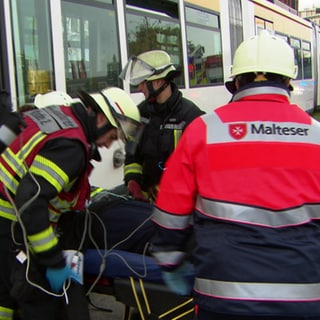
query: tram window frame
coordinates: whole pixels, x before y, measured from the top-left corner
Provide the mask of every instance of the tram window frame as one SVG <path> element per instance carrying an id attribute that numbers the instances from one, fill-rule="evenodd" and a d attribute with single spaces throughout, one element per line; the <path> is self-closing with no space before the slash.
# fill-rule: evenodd
<path id="1" fill-rule="evenodd" d="M 242 4 L 241 0 L 229 0 L 229 9 L 230 27 L 229 25 L 230 31 L 230 42 L 231 56 L 233 57 L 235 52 L 239 45 L 243 42 L 244 38 L 243 31 L 243 21 L 242 8 Z"/>
<path id="2" fill-rule="evenodd" d="M 177 1 L 166 1 L 166 5 L 162 6 L 157 3 L 150 1 L 131 0 L 126 2 L 125 11 L 125 15 L 127 35 L 126 37 L 128 52 L 128 56 L 137 55 L 146 51 L 153 50 L 164 50 L 170 55 L 172 63 L 182 72 L 180 76 L 174 79 L 179 88 L 184 88 L 185 81 L 183 75 L 183 56 L 181 30 L 181 25 L 179 17 L 179 10 Z M 154 37 L 154 32 L 147 32 L 148 36 L 144 36 L 143 30 L 139 29 L 141 25 L 132 29 L 131 24 L 135 23 L 134 19 L 138 17 L 138 21 L 146 21 L 145 25 L 149 27 L 151 21 L 156 22 L 160 25 L 161 23 L 165 24 L 166 23 L 171 24 L 177 28 L 176 34 L 170 35 L 169 33 L 164 35 L 160 32 L 156 32 L 156 37 Z M 135 42 L 130 43 L 131 32 L 133 32 L 133 37 L 137 36 L 137 31 L 141 32 L 140 37 L 143 37 L 143 41 L 136 41 L 137 45 L 135 47 Z M 130 91 L 134 93 L 137 92 L 137 87 L 131 86 Z"/>
<path id="3" fill-rule="evenodd" d="M 61 8 L 62 20 L 64 31 L 63 35 L 64 49 L 64 55 L 67 92 L 72 96 L 76 96 L 79 89 L 83 89 L 92 92 L 100 90 L 108 86 L 113 86 L 122 87 L 122 81 L 118 78 L 121 71 L 121 61 L 117 11 L 113 1 L 107 0 L 102 1 L 70 0 L 61 0 Z M 79 50 L 74 52 L 76 59 L 72 60 L 69 56 L 71 54 L 66 44 L 70 41 L 66 32 L 66 17 L 78 19 L 79 36 L 73 42 L 74 48 Z M 67 13 L 65 11 L 68 5 L 72 6 L 73 10 Z M 96 14 L 92 14 L 96 9 L 100 16 Z M 78 5 L 78 10 L 75 9 L 75 5 Z M 107 32 L 110 33 L 107 40 Z M 87 7 L 87 11 L 82 9 Z M 76 15 L 77 11 L 81 14 Z"/>
<path id="4" fill-rule="evenodd" d="M 220 85 L 224 83 L 224 79 L 222 43 L 221 30 L 220 17 L 219 13 L 212 10 L 208 10 L 198 6 L 193 6 L 189 4 L 185 6 L 185 26 L 187 43 L 188 61 L 189 80 L 189 84 L 190 88 L 213 86 Z M 212 60 L 214 62 L 207 61 L 209 56 L 207 56 L 205 62 L 202 58 L 202 56 L 205 52 L 205 46 L 201 45 L 194 45 L 193 51 L 196 55 L 199 51 L 201 62 L 200 60 L 202 73 L 205 71 L 205 75 L 207 78 L 214 73 L 210 73 L 205 63 L 209 66 L 213 64 L 216 69 L 218 69 L 218 77 L 213 81 L 198 83 L 196 83 L 200 80 L 193 76 L 198 68 L 194 67 L 195 63 L 191 63 L 190 50 L 190 44 L 192 40 L 190 34 L 192 29 L 197 30 L 197 39 L 201 39 L 199 35 L 205 31 L 207 33 L 212 31 L 215 46 L 218 42 L 220 53 L 215 55 L 213 51 Z M 197 11 L 201 14 L 207 15 L 211 15 L 214 19 L 214 25 L 210 25 L 208 22 L 205 24 L 200 21 L 191 21 L 192 16 L 191 12 L 194 12 Z M 210 40 L 210 36 L 205 36 L 205 39 Z M 202 80 L 199 81 L 206 81 L 205 78 Z M 204 64 L 204 71 L 202 69 Z M 199 49 L 195 51 L 197 47 Z"/>

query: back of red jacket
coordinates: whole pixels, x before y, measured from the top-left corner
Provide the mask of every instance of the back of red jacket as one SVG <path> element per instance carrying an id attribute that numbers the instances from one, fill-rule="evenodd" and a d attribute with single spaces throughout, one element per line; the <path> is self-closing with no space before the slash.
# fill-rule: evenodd
<path id="1" fill-rule="evenodd" d="M 196 303 L 213 312 L 248 315 L 285 316 L 291 315 L 320 316 L 320 254 L 318 249 L 320 244 L 320 165 L 320 125 L 297 106 L 290 104 L 286 90 L 276 86 L 265 87 L 261 86 L 240 91 L 235 95 L 232 102 L 194 121 L 187 129 L 174 154 L 167 163 L 167 169 L 161 181 L 159 196 L 156 203 L 154 222 L 159 225 L 159 230 L 152 241 L 154 255 L 163 268 L 171 268 L 180 263 L 186 254 L 185 246 L 192 230 L 197 240 L 193 254 L 196 276 L 194 291 Z"/>

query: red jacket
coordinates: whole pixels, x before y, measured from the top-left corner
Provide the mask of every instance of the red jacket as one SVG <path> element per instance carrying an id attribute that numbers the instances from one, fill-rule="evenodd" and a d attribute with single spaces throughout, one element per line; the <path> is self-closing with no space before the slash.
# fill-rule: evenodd
<path id="1" fill-rule="evenodd" d="M 287 91 L 280 86 L 257 86 L 236 92 L 232 102 L 217 109 L 212 113 L 195 120 L 186 130 L 174 154 L 168 161 L 160 186 L 160 191 L 156 204 L 154 222 L 159 225 L 159 231 L 152 241 L 154 256 L 163 267 L 170 268 L 179 264 L 186 254 L 185 245 L 193 229 L 196 242 L 193 257 L 196 270 L 196 279 L 194 289 L 196 303 L 201 307 L 212 312 L 240 315 L 291 316 L 320 316 L 320 222 L 320 125 L 297 106 L 289 103 Z"/>

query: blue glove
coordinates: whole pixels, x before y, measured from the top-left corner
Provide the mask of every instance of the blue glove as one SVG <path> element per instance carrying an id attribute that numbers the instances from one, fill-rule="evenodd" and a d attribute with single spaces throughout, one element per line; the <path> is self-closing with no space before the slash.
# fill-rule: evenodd
<path id="1" fill-rule="evenodd" d="M 165 283 L 170 290 L 175 293 L 179 295 L 184 296 L 190 295 L 193 287 L 194 279 L 194 275 L 195 275 L 193 266 L 190 262 L 185 262 L 180 266 L 176 269 L 170 272 L 168 271 L 162 271 L 162 277 Z"/>
<path id="2" fill-rule="evenodd" d="M 69 279 L 72 279 L 78 282 L 79 282 L 79 276 L 72 270 L 68 264 L 64 266 L 66 267 L 60 268 L 47 268 L 46 273 L 46 277 L 48 281 L 53 292 L 57 293 L 61 292 L 65 281 Z"/>

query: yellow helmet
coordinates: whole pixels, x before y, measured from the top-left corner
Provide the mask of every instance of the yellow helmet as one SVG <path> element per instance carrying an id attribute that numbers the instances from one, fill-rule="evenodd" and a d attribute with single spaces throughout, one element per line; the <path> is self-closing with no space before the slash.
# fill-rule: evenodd
<path id="1" fill-rule="evenodd" d="M 231 78 L 241 74 L 253 72 L 272 73 L 294 79 L 297 75 L 297 65 L 295 65 L 295 61 L 293 49 L 282 39 L 271 34 L 266 30 L 262 30 L 259 35 L 250 38 L 242 42 L 235 52 L 233 63 L 231 70 Z"/>
<path id="2" fill-rule="evenodd" d="M 95 110 L 101 110 L 107 118 L 112 126 L 119 129 L 121 134 L 120 138 L 126 141 L 134 139 L 135 134 L 140 127 L 140 114 L 138 109 L 136 105 L 130 96 L 123 90 L 119 88 L 115 87 L 110 87 L 103 90 L 99 92 L 89 94 L 83 91 L 79 94 L 82 101 L 87 107 L 90 106 Z"/>
<path id="3" fill-rule="evenodd" d="M 54 105 L 58 105 L 69 106 L 73 103 L 73 99 L 66 93 L 61 91 L 53 91 L 43 94 L 38 94 L 35 96 L 34 103 L 35 107 L 39 108 L 40 109 L 49 106 Z"/>
<path id="4" fill-rule="evenodd" d="M 177 70 L 171 61 L 171 59 L 168 53 L 162 50 L 151 50 L 143 53 L 137 56 L 131 56 L 128 62 L 120 74 L 120 78 L 127 81 L 132 85 L 136 86 L 145 81 L 149 81 L 166 78 L 170 80 L 178 76 L 181 72 Z"/>

